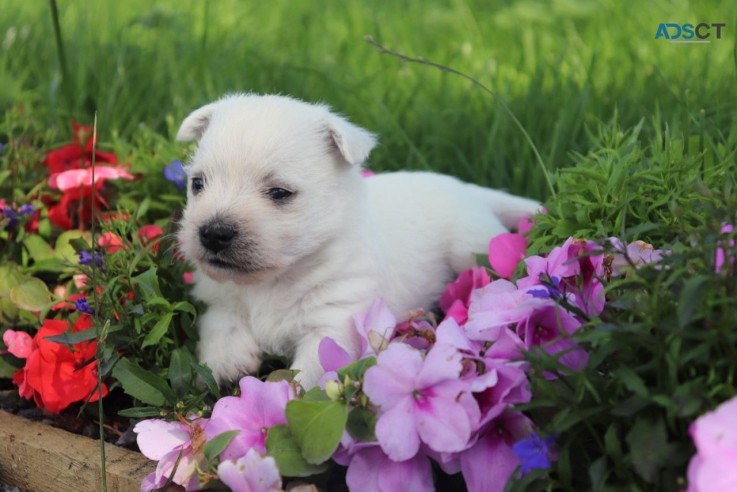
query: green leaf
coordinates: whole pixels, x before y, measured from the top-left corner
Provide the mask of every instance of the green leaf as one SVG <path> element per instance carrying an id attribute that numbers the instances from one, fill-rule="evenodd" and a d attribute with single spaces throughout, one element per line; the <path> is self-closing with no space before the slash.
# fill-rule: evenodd
<path id="1" fill-rule="evenodd" d="M 135 408 L 130 408 L 119 411 L 118 415 L 129 418 L 142 418 L 157 417 L 161 417 L 161 412 L 160 408 L 156 407 L 133 407 Z"/>
<path id="2" fill-rule="evenodd" d="M 325 391 L 318 387 L 314 387 L 308 391 L 300 398 L 304 401 L 330 401 L 330 399 L 325 392 Z"/>
<path id="3" fill-rule="evenodd" d="M 644 417 L 639 417 L 625 438 L 629 446 L 632 465 L 637 473 L 648 483 L 653 483 L 659 468 L 666 463 L 670 453 L 664 421 L 660 419 L 653 421 Z"/>
<path id="4" fill-rule="evenodd" d="M 156 297 L 162 297 L 157 275 L 157 267 L 153 266 L 144 272 L 136 276 L 132 276 L 132 281 L 140 287 L 146 300 Z"/>
<path id="5" fill-rule="evenodd" d="M 155 406 L 163 406 L 166 401 L 175 401 L 175 396 L 164 380 L 159 376 L 152 373 L 142 368 L 127 358 L 122 358 L 113 369 L 113 377 L 120 382 L 125 392 L 131 396 L 147 404 Z"/>
<path id="6" fill-rule="evenodd" d="M 10 292 L 10 299 L 18 308 L 30 311 L 39 311 L 48 306 L 51 302 L 51 295 L 45 283 L 39 279 L 35 278 L 31 278 L 24 281 L 17 286 L 12 288 Z"/>
<path id="7" fill-rule="evenodd" d="M 76 265 L 78 262 L 77 252 L 72 244 L 72 241 L 83 239 L 85 233 L 78 230 L 69 230 L 71 231 L 66 231 L 60 234 L 55 243 L 55 257 L 63 261 Z"/>
<path id="8" fill-rule="evenodd" d="M 287 425 L 280 424 L 271 427 L 268 432 L 266 440 L 266 447 L 269 455 L 275 459 L 281 475 L 291 477 L 304 477 L 321 473 L 327 469 L 327 464 L 319 465 L 312 465 L 305 460 L 301 453 L 299 445 L 287 426 Z"/>
<path id="9" fill-rule="evenodd" d="M 267 376 L 266 381 L 273 382 L 285 381 L 289 382 L 293 381 L 297 371 L 289 369 L 278 369 L 273 371 Z"/>
<path id="10" fill-rule="evenodd" d="M 204 447 L 204 454 L 207 460 L 211 461 L 220 455 L 240 431 L 238 430 L 233 430 L 224 432 L 207 441 Z"/>
<path id="11" fill-rule="evenodd" d="M 50 245 L 39 236 L 37 235 L 28 235 L 23 241 L 23 243 L 26 248 L 31 259 L 37 262 L 52 258 L 54 253 Z"/>
<path id="12" fill-rule="evenodd" d="M 192 355 L 186 347 L 183 347 L 172 350 L 168 376 L 172 387 L 179 395 L 185 394 L 189 389 L 192 377 L 192 373 L 191 366 L 194 361 Z"/>
<path id="13" fill-rule="evenodd" d="M 70 332 L 48 337 L 44 339 L 57 343 L 71 345 L 95 339 L 97 335 L 97 331 L 95 327 L 94 327 L 78 332 Z"/>
<path id="14" fill-rule="evenodd" d="M 302 454 L 308 463 L 319 464 L 327 460 L 338 447 L 347 421 L 347 408 L 344 402 L 330 401 L 308 401 L 292 400 L 287 404 L 286 413 L 289 429 L 302 450 Z"/>
<path id="15" fill-rule="evenodd" d="M 210 393 L 217 398 L 221 398 L 221 393 L 209 367 L 202 365 L 196 362 L 192 362 L 191 366 L 205 385 L 206 385 Z"/>
<path id="16" fill-rule="evenodd" d="M 358 441 L 375 441 L 376 439 L 374 432 L 377 419 L 376 415 L 365 407 L 357 407 L 352 410 L 348 416 L 346 427 L 347 430 L 352 437 Z"/>
<path id="17" fill-rule="evenodd" d="M 173 315 L 172 311 L 164 314 L 145 337 L 142 346 L 142 348 L 149 346 L 158 344 L 161 339 L 166 333 L 170 325 Z"/>
<path id="18" fill-rule="evenodd" d="M 625 387 L 637 395 L 643 397 L 647 397 L 649 393 L 644 381 L 630 368 L 626 366 L 623 366 L 615 371 L 615 375 L 621 380 Z"/>
<path id="19" fill-rule="evenodd" d="M 357 361 L 343 368 L 338 370 L 339 380 L 344 381 L 346 376 L 348 376 L 354 381 L 361 380 L 368 369 L 376 364 L 376 358 L 372 356 Z"/>
<path id="20" fill-rule="evenodd" d="M 678 326 L 681 329 L 685 328 L 690 322 L 694 320 L 694 315 L 696 310 L 702 303 L 703 297 L 706 291 L 703 287 L 711 278 L 703 275 L 698 275 L 689 279 L 685 284 L 680 294 L 677 306 Z"/>
<path id="21" fill-rule="evenodd" d="M 5 358 L 0 357 L 0 378 L 12 378 L 13 375 L 19 368 L 12 365 L 4 359 Z"/>

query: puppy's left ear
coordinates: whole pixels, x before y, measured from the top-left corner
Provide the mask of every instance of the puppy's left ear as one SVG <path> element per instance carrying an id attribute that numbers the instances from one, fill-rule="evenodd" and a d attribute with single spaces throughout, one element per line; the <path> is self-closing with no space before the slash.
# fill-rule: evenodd
<path id="1" fill-rule="evenodd" d="M 376 136 L 364 129 L 352 124 L 344 118 L 334 114 L 330 114 L 327 124 L 329 135 L 337 149 L 349 165 L 359 165 L 365 162 L 377 142 Z"/>
<path id="2" fill-rule="evenodd" d="M 217 103 L 210 103 L 194 111 L 188 116 L 184 120 L 179 129 L 176 136 L 176 140 L 182 142 L 186 142 L 200 139 L 208 127 Z"/>

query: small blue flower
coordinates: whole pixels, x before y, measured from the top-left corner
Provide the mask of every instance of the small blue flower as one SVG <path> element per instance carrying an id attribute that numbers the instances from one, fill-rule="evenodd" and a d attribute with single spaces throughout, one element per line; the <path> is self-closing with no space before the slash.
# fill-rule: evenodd
<path id="1" fill-rule="evenodd" d="M 35 212 L 35 208 L 33 205 L 29 204 L 23 204 L 18 210 L 18 214 L 21 215 L 31 216 Z"/>
<path id="2" fill-rule="evenodd" d="M 2 154 L 3 153 L 4 145 L 1 141 L 0 143 L 0 154 Z"/>
<path id="3" fill-rule="evenodd" d="M 560 290 L 560 278 L 553 276 L 547 281 L 541 279 L 541 288 L 528 290 L 527 293 L 531 295 L 535 298 L 551 299 L 562 299 L 563 295 Z"/>
<path id="4" fill-rule="evenodd" d="M 13 229 L 17 226 L 19 217 L 17 212 L 10 208 L 2 209 L 2 216 L 8 219 L 7 224 L 6 222 L 5 228 L 9 229 Z"/>
<path id="5" fill-rule="evenodd" d="M 83 297 L 76 300 L 75 303 L 76 310 L 82 313 L 90 314 L 94 314 L 94 311 L 90 305 L 85 297 Z"/>
<path id="6" fill-rule="evenodd" d="M 83 250 L 78 253 L 79 257 L 79 265 L 90 265 L 94 262 L 98 268 L 103 268 L 103 256 L 101 252 L 93 253 L 87 250 Z"/>
<path id="7" fill-rule="evenodd" d="M 551 465 L 551 448 L 556 440 L 553 434 L 543 441 L 536 433 L 532 433 L 529 437 L 519 440 L 512 446 L 512 450 L 521 462 L 521 475 L 523 476 L 535 469 L 549 469 Z"/>
<path id="8" fill-rule="evenodd" d="M 172 182 L 177 186 L 180 191 L 184 191 L 186 186 L 187 179 L 187 175 L 183 168 L 182 162 L 178 160 L 173 160 L 170 165 L 164 167 L 164 178 Z"/>

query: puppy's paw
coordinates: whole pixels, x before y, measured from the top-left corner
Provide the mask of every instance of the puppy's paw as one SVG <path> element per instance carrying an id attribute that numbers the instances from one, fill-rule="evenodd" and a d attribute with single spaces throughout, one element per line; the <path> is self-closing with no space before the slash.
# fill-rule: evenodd
<path id="1" fill-rule="evenodd" d="M 200 362 L 207 365 L 211 370 L 214 378 L 220 384 L 227 381 L 236 382 L 244 375 L 254 373 L 260 368 L 260 352 L 248 328 L 242 324 L 236 316 L 227 312 L 210 309 L 200 320 L 200 341 L 198 347 L 198 357 Z"/>

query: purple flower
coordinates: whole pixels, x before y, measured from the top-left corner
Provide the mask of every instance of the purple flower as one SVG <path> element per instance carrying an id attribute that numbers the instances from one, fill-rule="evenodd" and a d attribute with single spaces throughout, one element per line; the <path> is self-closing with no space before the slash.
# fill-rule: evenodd
<path id="1" fill-rule="evenodd" d="M 280 474 L 274 458 L 269 456 L 263 456 L 254 449 L 250 449 L 245 455 L 235 460 L 224 460 L 217 467 L 218 478 L 234 492 L 260 492 L 281 491 L 282 484 Z"/>
<path id="2" fill-rule="evenodd" d="M 169 181 L 175 184 L 180 191 L 184 191 L 186 187 L 187 176 L 186 172 L 183 168 L 182 162 L 178 160 L 173 160 L 169 165 L 164 167 L 164 177 Z"/>
<path id="3" fill-rule="evenodd" d="M 420 351 L 402 343 L 395 343 L 379 354 L 376 365 L 368 370 L 365 377 L 364 390 L 373 403 L 381 407 L 375 431 L 377 439 L 383 451 L 394 461 L 404 461 L 413 458 L 419 451 L 421 441 L 437 452 L 457 452 L 465 448 L 480 418 L 479 407 L 470 392 L 468 383 L 459 378 L 462 369 L 461 354 L 450 345 L 436 344 L 424 359 Z"/>
<path id="4" fill-rule="evenodd" d="M 92 253 L 92 252 L 86 250 L 82 250 L 78 253 L 79 257 L 79 265 L 90 265 L 94 262 L 98 268 L 102 268 L 103 264 L 103 256 L 101 252 Z"/>
<path id="5" fill-rule="evenodd" d="M 287 423 L 285 412 L 287 402 L 295 397 L 294 389 L 287 381 L 271 382 L 264 382 L 252 376 L 246 376 L 239 381 L 241 395 L 237 397 L 222 397 L 215 405 L 205 435 L 208 440 L 226 431 L 238 430 L 239 432 L 220 455 L 224 459 L 236 459 L 245 455 L 251 448 L 262 454 L 266 453 L 265 441 L 268 430 L 274 425 Z"/>
<path id="6" fill-rule="evenodd" d="M 207 427 L 208 419 L 196 419 L 186 423 L 176 422 L 169 422 L 159 419 L 150 419 L 139 422 L 133 429 L 137 436 L 137 443 L 142 454 L 150 459 L 158 462 L 156 470 L 147 476 L 142 483 L 141 492 L 147 492 L 156 490 L 166 485 L 173 472 L 172 482 L 183 486 L 187 490 L 199 490 L 199 480 L 198 469 L 206 462 L 202 449 L 204 442 L 202 438 L 203 429 Z"/>
<path id="7" fill-rule="evenodd" d="M 75 307 L 77 311 L 88 314 L 92 315 L 94 314 L 94 310 L 89 304 L 86 297 L 81 297 L 75 301 Z"/>
<path id="8" fill-rule="evenodd" d="M 537 469 L 549 469 L 551 465 L 551 447 L 555 441 L 555 436 L 551 435 L 547 439 L 543 440 L 534 431 L 529 437 L 518 440 L 512 447 L 513 452 L 521 460 L 521 476 L 525 475 L 531 471 Z"/>

